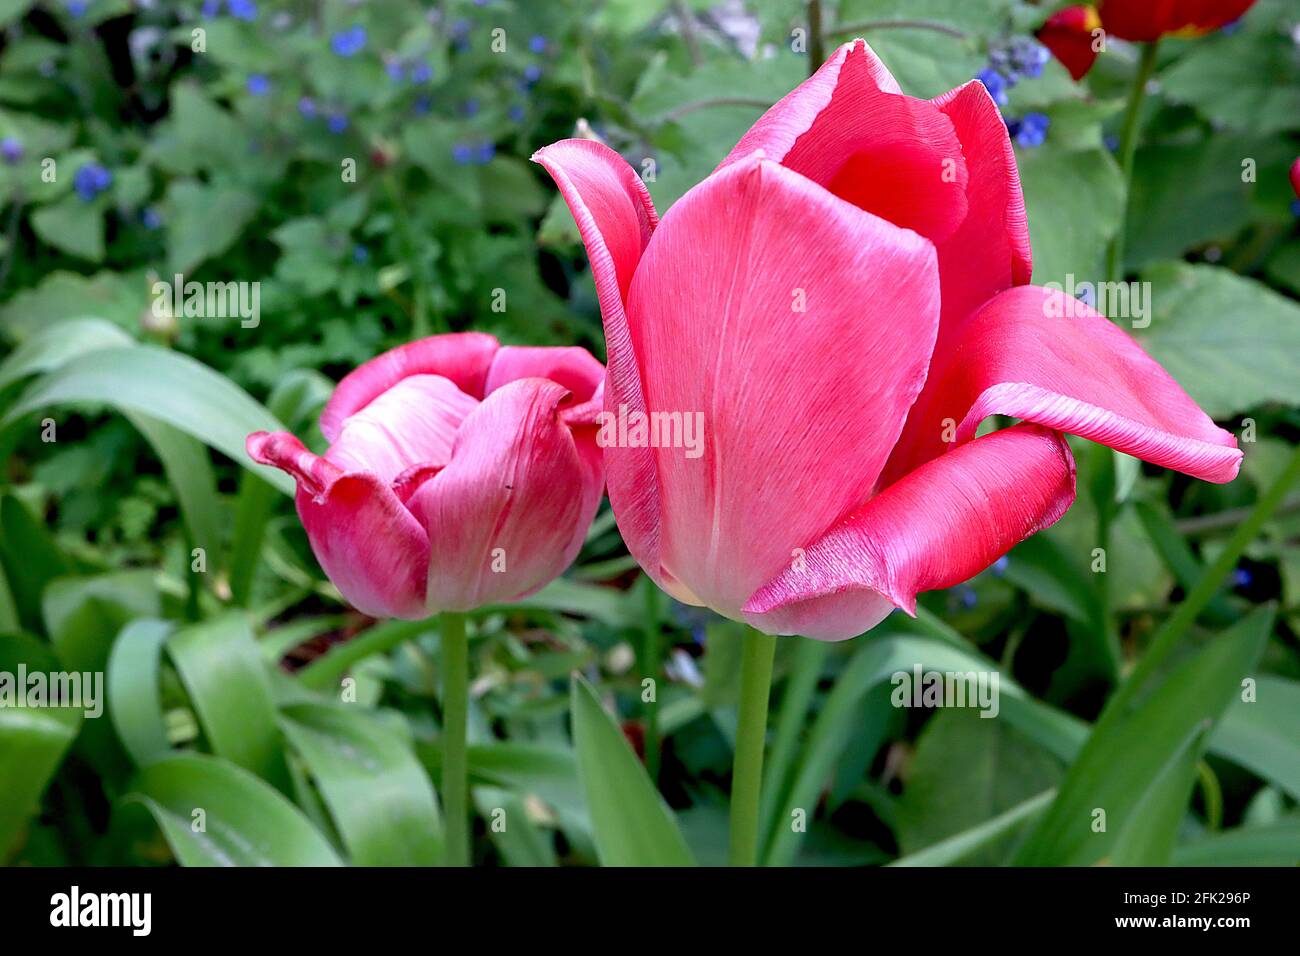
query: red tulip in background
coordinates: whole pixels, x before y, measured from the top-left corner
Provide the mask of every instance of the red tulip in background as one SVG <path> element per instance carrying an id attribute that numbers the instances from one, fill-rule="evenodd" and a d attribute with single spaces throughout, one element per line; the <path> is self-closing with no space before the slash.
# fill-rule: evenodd
<path id="1" fill-rule="evenodd" d="M 1031 285 L 1030 243 L 1016 164 L 1003 119 L 982 85 L 974 81 L 930 101 L 908 98 L 863 40 L 842 46 L 820 70 L 764 114 L 714 172 L 678 201 L 660 224 L 644 184 L 622 158 L 598 142 L 566 139 L 534 156 L 552 174 L 575 217 L 592 263 L 608 343 L 605 410 L 620 414 L 704 413 L 704 453 L 693 458 L 672 447 L 607 447 L 608 493 L 629 550 L 665 591 L 770 632 L 839 640 L 867 631 L 897 606 L 912 612 L 918 591 L 951 586 L 982 570 L 1022 539 L 1057 520 L 1075 498 L 1073 459 L 1060 432 L 1071 432 L 1204 479 L 1223 483 L 1235 477 L 1242 457 L 1236 445 L 1124 331 L 1070 296 Z M 1024 423 L 977 438 L 978 425 L 994 413 L 1024 419 Z"/>
<path id="2" fill-rule="evenodd" d="M 1061 10 L 1051 16 L 1035 35 L 1068 70 L 1075 80 L 1081 79 L 1091 68 L 1098 54 L 1096 33 L 1101 27 L 1101 21 L 1095 8 L 1089 5 L 1076 5 Z"/>
<path id="3" fill-rule="evenodd" d="M 332 444 L 322 458 L 310 453 L 292 434 L 259 432 L 248 436 L 247 451 L 254 460 L 283 469 L 297 480 L 297 509 L 322 568 L 350 603 L 372 616 L 418 619 L 437 611 L 460 611 L 529 594 L 560 574 L 576 557 L 600 501 L 604 473 L 592 423 L 599 408 L 604 367 L 582 348 L 501 347 L 490 334 L 464 333 L 430 337 L 396 348 L 360 366 L 341 381 L 321 415 L 321 431 Z"/>
<path id="4" fill-rule="evenodd" d="M 1167 34 L 1177 34 L 1183 36 L 1197 36 L 1218 29 L 1239 18 L 1252 6 L 1255 0 L 1101 0 L 1098 12 L 1107 34 L 1130 41 L 1154 41 Z"/>
<path id="5" fill-rule="evenodd" d="M 1038 31 L 1037 37 L 1069 71 L 1075 80 L 1081 79 L 1091 68 L 1098 52 L 1094 46 L 1094 31 L 1100 26 L 1108 35 L 1131 41 L 1151 42 L 1170 34 L 1185 37 L 1195 37 L 1220 28 L 1243 16 L 1256 0 L 1101 0 L 1099 9 L 1089 5 L 1070 6 L 1053 14 Z"/>

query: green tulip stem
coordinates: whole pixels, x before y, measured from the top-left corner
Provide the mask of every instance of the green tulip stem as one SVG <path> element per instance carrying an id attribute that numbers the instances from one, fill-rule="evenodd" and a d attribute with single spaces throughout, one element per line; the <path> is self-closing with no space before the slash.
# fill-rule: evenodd
<path id="1" fill-rule="evenodd" d="M 732 782 L 730 829 L 730 863 L 734 866 L 756 866 L 758 859 L 760 802 L 762 774 L 768 711 L 776 638 L 750 629 L 743 641 L 740 698 Z"/>
<path id="2" fill-rule="evenodd" d="M 443 671 L 442 780 L 442 795 L 445 820 L 445 861 L 448 866 L 469 866 L 469 855 L 467 761 L 466 739 L 468 706 L 468 645 L 465 615 L 446 612 L 441 615 L 441 651 Z"/>
<path id="3" fill-rule="evenodd" d="M 1158 40 L 1144 45 L 1127 106 L 1122 126 L 1119 148 L 1124 195 L 1124 204 L 1118 230 L 1108 249 L 1107 266 L 1107 281 L 1118 282 L 1123 278 L 1125 244 L 1132 176 L 1139 132 L 1141 110 L 1147 87 L 1156 67 Z"/>

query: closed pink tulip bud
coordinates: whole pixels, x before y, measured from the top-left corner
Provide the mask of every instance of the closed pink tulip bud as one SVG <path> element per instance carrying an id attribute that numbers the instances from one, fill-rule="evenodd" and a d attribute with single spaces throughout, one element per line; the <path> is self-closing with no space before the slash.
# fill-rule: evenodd
<path id="1" fill-rule="evenodd" d="M 604 470 L 594 428 L 605 368 L 582 348 L 501 347 L 490 334 L 466 333 L 434 336 L 396 348 L 360 366 L 341 381 L 321 415 L 321 429 L 331 447 L 319 458 L 288 433 L 249 435 L 246 448 L 253 460 L 285 470 L 297 480 L 296 507 L 322 568 L 350 603 L 371 616 L 417 619 L 438 611 L 461 611 L 530 594 L 560 574 L 575 559 L 600 501 Z"/>
<path id="2" fill-rule="evenodd" d="M 596 142 L 569 139 L 543 149 L 534 157 L 553 175 L 578 224 L 592 264 L 608 342 L 605 411 L 622 419 L 649 418 L 649 441 L 622 429 L 605 450 L 609 496 L 629 550 L 665 591 L 766 631 L 841 640 L 871 628 L 896 606 L 913 613 L 917 592 L 953 585 L 982 570 L 1025 537 L 1057 520 L 1075 498 L 1073 459 L 1060 432 L 1071 432 L 1189 474 L 1221 483 L 1235 477 L 1241 458 L 1233 436 L 1218 428 L 1128 334 L 1071 296 L 1030 285 L 1030 241 L 1015 159 L 1001 115 L 981 84 L 974 81 L 930 101 L 908 97 L 863 41 L 843 45 L 819 71 L 769 110 L 709 177 L 681 198 L 660 223 L 644 185 L 620 156 Z M 700 416 L 705 428 L 700 455 L 663 440 L 672 416 Z M 1024 420 L 1014 427 L 976 438 L 980 422 L 999 413 Z"/>

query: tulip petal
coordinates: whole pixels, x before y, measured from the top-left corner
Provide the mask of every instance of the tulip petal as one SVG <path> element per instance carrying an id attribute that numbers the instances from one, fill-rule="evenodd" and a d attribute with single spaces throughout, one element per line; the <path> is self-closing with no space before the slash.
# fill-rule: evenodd
<path id="1" fill-rule="evenodd" d="M 675 428 L 680 440 L 654 448 L 663 506 L 662 565 L 706 604 L 733 616 L 751 593 L 789 561 L 791 546 L 810 540 L 865 501 L 924 379 L 938 321 L 939 289 L 932 243 L 837 198 L 797 173 L 758 157 L 723 168 L 685 195 L 666 216 L 637 269 L 629 299 L 633 345 L 641 363 L 647 409 Z M 622 457 L 635 450 L 634 419 L 628 411 L 626 437 L 606 446 L 610 498 L 621 523 L 622 488 L 612 479 Z M 702 424 L 700 447 L 689 447 L 687 425 Z"/>
<path id="2" fill-rule="evenodd" d="M 858 78 L 871 86 L 871 90 L 899 95 L 902 91 L 893 76 L 865 42 L 859 39 L 842 44 L 816 72 L 766 111 L 746 133 L 715 171 L 750 157 L 756 150 L 761 150 L 767 158 L 781 163 L 802 135 L 808 132 L 839 90 L 842 75 L 850 58 L 856 59 L 863 68 L 858 71 Z M 850 95 L 855 91 L 846 87 L 844 95 Z"/>
<path id="3" fill-rule="evenodd" d="M 468 332 L 434 336 L 409 343 L 379 355 L 356 368 L 339 383 L 321 414 L 320 427 L 328 442 L 336 441 L 345 420 L 356 414 L 403 379 L 413 375 L 430 374 L 450 379 L 461 391 L 475 398 L 482 397 L 488 368 L 499 346 L 495 338 L 485 333 Z"/>
<path id="4" fill-rule="evenodd" d="M 890 89 L 881 89 L 881 65 L 863 40 L 844 45 L 820 71 L 766 113 L 720 166 L 721 170 L 762 148 L 764 157 L 804 175 L 847 201 L 900 226 L 915 230 L 938 244 L 952 235 L 966 216 L 967 161 L 952 121 L 930 102 L 901 95 L 890 77 Z"/>
<path id="5" fill-rule="evenodd" d="M 253 460 L 283 469 L 297 479 L 296 508 L 321 567 L 347 601 L 363 613 L 376 617 L 419 619 L 427 616 L 425 601 L 429 547 L 427 535 L 387 483 L 370 473 L 343 474 L 336 465 L 311 453 L 293 435 L 258 432 L 247 437 L 247 449 Z"/>
<path id="6" fill-rule="evenodd" d="M 533 157 L 554 178 L 577 223 L 589 257 L 603 319 L 607 356 L 605 408 L 645 412 L 641 377 L 628 326 L 625 300 L 643 251 L 659 221 L 645 186 L 622 158 L 604 145 L 586 140 L 565 140 L 539 150 Z M 659 494 L 654 455 L 646 447 L 606 457 L 606 481 L 622 535 L 632 556 L 664 588 L 671 590 L 676 586 L 661 566 Z"/>
<path id="7" fill-rule="evenodd" d="M 385 482 L 392 482 L 403 472 L 415 466 L 442 466 L 448 462 L 457 429 L 479 402 L 462 391 L 449 379 L 439 375 L 417 374 L 402 379 L 359 411 L 342 420 L 335 440 L 324 457 L 345 472 L 370 472 Z"/>
<path id="8" fill-rule="evenodd" d="M 537 347 L 503 346 L 497 353 L 488 372 L 484 394 L 489 394 L 507 383 L 521 378 L 536 377 L 548 379 L 566 388 L 571 393 L 564 403 L 566 407 L 590 401 L 604 380 L 606 368 L 585 349 L 580 347 Z"/>
<path id="9" fill-rule="evenodd" d="M 937 247 L 943 294 L 943 311 L 938 346 L 974 309 L 1005 288 L 1028 283 L 1033 270 L 1027 216 L 1014 152 L 1004 120 L 984 85 L 974 80 L 931 101 L 951 121 L 960 140 L 969 174 L 967 215 L 956 232 Z"/>
<path id="10" fill-rule="evenodd" d="M 794 633 L 825 640 L 843 640 L 873 627 L 896 606 L 914 615 L 917 592 L 952 586 L 980 572 L 1020 541 L 1059 520 L 1075 498 L 1074 462 L 1060 434 L 1035 425 L 1019 425 L 984 436 L 932 461 L 886 489 L 807 548 L 802 558 L 759 589 L 744 607 L 745 620 L 767 633 Z"/>
<path id="11" fill-rule="evenodd" d="M 411 494 L 406 505 L 423 526 L 432 545 L 428 569 L 429 604 L 432 608 L 460 611 L 525 596 L 559 575 L 575 557 L 600 500 L 599 465 L 579 453 L 569 429 L 559 420 L 558 405 L 567 393 L 563 387 L 543 379 L 527 378 L 506 384 L 492 393 L 467 417 L 458 434 L 450 463 Z"/>
<path id="12" fill-rule="evenodd" d="M 1040 287 L 1021 286 L 994 297 L 970 318 L 948 360 L 931 370 L 938 387 L 923 398 L 913 416 L 920 425 L 909 435 L 917 440 L 910 452 L 922 461 L 943 451 L 944 419 L 957 424 L 949 436 L 958 444 L 970 440 L 983 420 L 993 414 L 1008 415 L 1081 436 L 1145 460 L 1208 481 L 1223 483 L 1235 478 L 1243 456 L 1231 434 L 1217 427 L 1167 372 L 1124 331 L 1072 296 Z"/>
<path id="13" fill-rule="evenodd" d="M 935 99 L 934 104 L 953 120 L 966 154 L 970 172 L 968 212 L 958 231 L 937 247 L 943 296 L 941 322 L 931 369 L 945 365 L 961 338 L 962 325 L 978 307 L 1003 290 L 1029 282 L 1033 268 L 1025 208 L 1014 154 L 1001 113 L 982 84 L 974 80 Z M 932 372 L 905 425 L 900 440 L 880 480 L 885 486 L 943 450 L 935 436 L 942 430 L 926 412 L 932 398 L 943 386 Z"/>

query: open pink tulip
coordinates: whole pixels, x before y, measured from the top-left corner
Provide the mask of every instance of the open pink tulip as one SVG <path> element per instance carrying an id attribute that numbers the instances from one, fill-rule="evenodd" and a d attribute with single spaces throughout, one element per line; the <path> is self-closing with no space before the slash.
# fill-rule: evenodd
<path id="1" fill-rule="evenodd" d="M 868 630 L 897 606 L 912 614 L 917 592 L 953 585 L 979 572 L 1027 536 L 1059 519 L 1075 498 L 1073 458 L 1060 432 L 1071 432 L 1209 481 L 1228 482 L 1240 467 L 1237 446 L 1126 333 L 1073 298 L 1031 285 L 1030 243 L 1016 164 L 1003 119 L 982 85 L 973 81 L 929 102 L 907 96 L 862 40 L 843 45 L 818 72 L 766 112 L 712 174 L 686 194 L 660 223 L 645 187 L 621 157 L 595 141 L 563 140 L 536 153 L 573 211 L 590 258 L 608 341 L 605 411 L 628 418 L 666 413 L 704 416 L 703 453 L 693 458 L 661 442 L 621 441 L 605 449 L 609 497 L 631 554 L 666 591 L 768 632 L 840 640 Z M 976 438 L 978 425 L 994 413 L 1023 419 L 1019 425 Z"/>
<path id="2" fill-rule="evenodd" d="M 603 492 L 603 468 L 594 426 L 605 368 L 583 348 L 501 347 L 490 334 L 466 333 L 433 336 L 389 351 L 360 366 L 341 381 L 323 411 L 319 425 L 331 446 L 322 458 L 310 453 L 293 434 L 256 432 L 246 439 L 252 459 L 284 470 L 297 480 L 296 507 L 322 568 L 347 600 L 367 615 L 417 620 L 437 611 L 461 611 L 530 594 L 561 573 L 577 555 Z"/>

